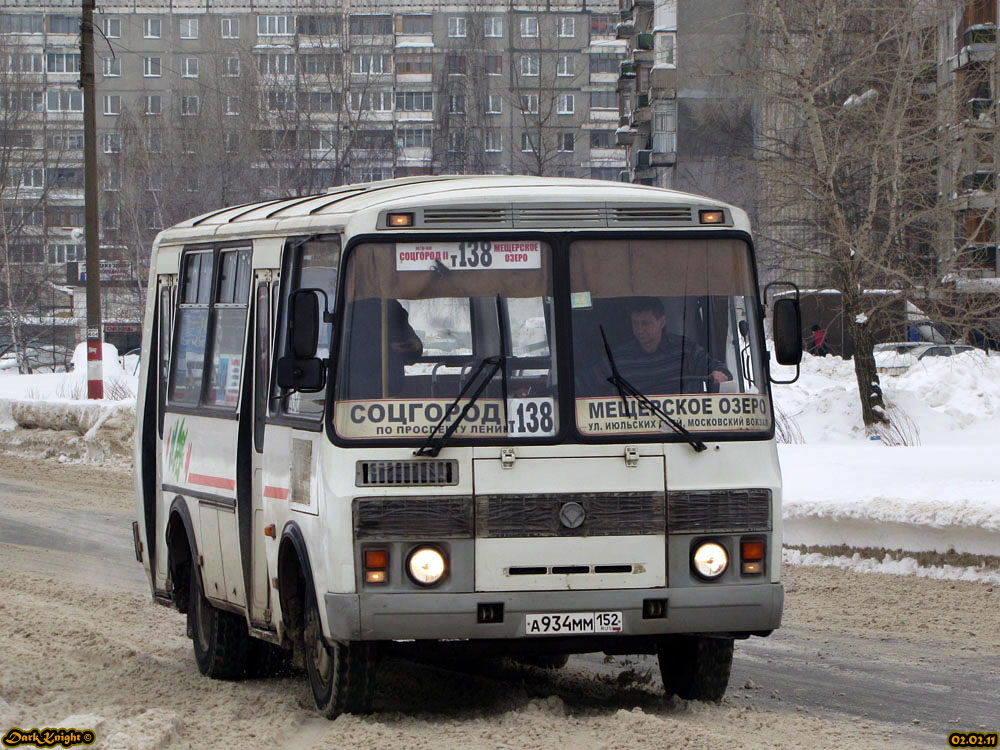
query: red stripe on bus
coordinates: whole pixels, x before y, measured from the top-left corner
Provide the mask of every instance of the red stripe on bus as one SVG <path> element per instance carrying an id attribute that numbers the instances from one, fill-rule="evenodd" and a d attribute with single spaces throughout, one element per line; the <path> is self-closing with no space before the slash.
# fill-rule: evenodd
<path id="1" fill-rule="evenodd" d="M 270 498 L 282 500 L 288 499 L 289 495 L 289 490 L 285 488 L 264 485 L 263 496 Z"/>
<path id="2" fill-rule="evenodd" d="M 235 480 L 226 478 L 191 473 L 188 477 L 189 482 L 203 486 L 224 489 L 235 490 L 236 484 Z"/>

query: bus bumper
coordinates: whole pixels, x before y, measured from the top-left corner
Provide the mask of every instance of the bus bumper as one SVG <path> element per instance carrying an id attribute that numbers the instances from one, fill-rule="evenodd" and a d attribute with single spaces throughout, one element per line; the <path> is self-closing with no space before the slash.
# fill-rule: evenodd
<path id="1" fill-rule="evenodd" d="M 622 636 L 675 633 L 753 633 L 770 631 L 780 626 L 784 595 L 782 583 L 766 583 L 724 586 L 707 585 L 687 588 L 566 591 L 444 593 L 394 593 L 326 594 L 325 599 L 331 640 L 342 641 L 452 639 L 516 639 L 525 637 L 525 614 L 536 613 L 622 612 Z M 477 614 L 481 605 L 503 604 L 503 618 L 500 622 L 480 623 Z M 666 617 L 643 619 L 644 600 L 666 601 Z M 529 636 L 534 641 L 548 636 Z"/>

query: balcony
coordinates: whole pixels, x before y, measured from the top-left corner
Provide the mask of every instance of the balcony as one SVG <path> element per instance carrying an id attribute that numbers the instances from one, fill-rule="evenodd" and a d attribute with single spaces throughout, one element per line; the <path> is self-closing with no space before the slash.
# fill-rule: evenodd
<path id="1" fill-rule="evenodd" d="M 616 130 L 615 137 L 617 146 L 630 146 L 635 140 L 638 134 L 638 131 L 627 127 L 621 127 Z"/>
<path id="2" fill-rule="evenodd" d="M 627 183 L 631 181 L 630 178 L 630 174 L 629 170 L 622 170 L 619 174 L 619 181 Z"/>
<path id="3" fill-rule="evenodd" d="M 628 21 L 623 21 L 617 24 L 616 25 L 616 39 L 631 39 L 635 32 L 634 23 L 630 20 Z"/>
<path id="4" fill-rule="evenodd" d="M 678 70 L 673 67 L 663 67 L 656 65 L 650 71 L 650 85 L 656 98 L 671 98 L 680 81 Z"/>
<path id="5" fill-rule="evenodd" d="M 653 151 L 650 149 L 644 149 L 636 151 L 636 169 L 646 169 L 652 167 L 652 159 Z"/>
<path id="6" fill-rule="evenodd" d="M 631 23 L 634 18 L 633 8 L 630 5 L 629 7 L 620 9 L 619 18 L 620 22 L 624 23 L 628 22 Z"/>
<path id="7" fill-rule="evenodd" d="M 639 33 L 636 38 L 636 49 L 646 51 L 654 50 L 654 35 L 651 33 Z"/>
<path id="8" fill-rule="evenodd" d="M 634 79 L 636 76 L 637 67 L 635 62 L 630 60 L 626 60 L 619 63 L 619 79 Z"/>
<path id="9" fill-rule="evenodd" d="M 969 46 L 977 44 L 992 44 L 996 42 L 996 27 L 992 24 L 978 24 L 965 29 L 962 40 L 963 46 Z"/>
<path id="10" fill-rule="evenodd" d="M 982 172 L 980 171 L 963 177 L 960 183 L 960 190 L 964 193 L 983 191 L 993 192 L 996 187 L 996 175 L 992 172 Z"/>
<path id="11" fill-rule="evenodd" d="M 637 98 L 637 107 L 640 108 L 648 107 L 650 102 L 650 98 L 648 93 L 640 93 Z"/>

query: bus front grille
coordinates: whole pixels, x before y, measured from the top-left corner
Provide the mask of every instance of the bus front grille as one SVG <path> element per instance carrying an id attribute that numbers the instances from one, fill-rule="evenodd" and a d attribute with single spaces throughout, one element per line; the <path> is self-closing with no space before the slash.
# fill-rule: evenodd
<path id="1" fill-rule="evenodd" d="M 478 538 L 582 537 L 605 536 L 628 536 L 662 534 L 665 530 L 665 499 L 663 493 L 651 492 L 611 493 L 582 493 L 551 495 L 484 495 L 476 497 L 476 532 Z M 566 505 L 575 505 L 576 520 L 566 520 L 574 515 L 563 511 Z"/>
<path id="2" fill-rule="evenodd" d="M 458 484 L 458 462 L 454 459 L 429 461 L 425 460 L 419 461 L 406 460 L 398 461 L 374 460 L 356 461 L 356 487 L 396 486 L 449 486 Z"/>
<path id="3" fill-rule="evenodd" d="M 471 498 L 458 496 L 452 497 L 432 497 L 358 498 L 354 500 L 353 514 L 355 539 L 380 541 L 417 538 L 454 539 L 471 538 L 473 530 L 473 515 Z"/>
<path id="4" fill-rule="evenodd" d="M 672 534 L 685 533 L 710 533 L 767 531 L 771 529 L 771 490 L 763 488 L 747 489 L 670 492 L 668 496 L 668 532 Z"/>

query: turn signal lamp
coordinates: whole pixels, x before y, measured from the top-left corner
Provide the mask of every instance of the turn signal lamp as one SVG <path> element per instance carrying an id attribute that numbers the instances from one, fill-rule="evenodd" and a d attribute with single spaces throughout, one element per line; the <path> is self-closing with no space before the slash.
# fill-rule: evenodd
<path id="1" fill-rule="evenodd" d="M 406 227 L 412 226 L 414 217 L 413 213 L 392 213 L 387 215 L 387 226 L 391 228 Z"/>
<path id="2" fill-rule="evenodd" d="M 719 210 L 701 210 L 699 213 L 700 223 L 705 224 L 723 224 L 725 221 L 725 215 L 723 211 Z"/>
<path id="3" fill-rule="evenodd" d="M 741 544 L 741 572 L 745 575 L 756 575 L 762 573 L 763 569 L 763 562 L 765 554 L 765 545 L 763 541 L 743 541 Z"/>
<path id="4" fill-rule="evenodd" d="M 387 582 L 388 555 L 388 551 L 383 549 L 370 549 L 364 551 L 365 582 L 378 584 Z"/>

